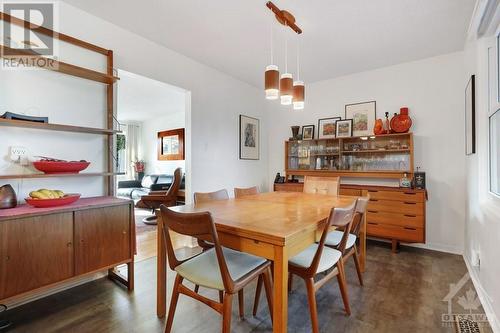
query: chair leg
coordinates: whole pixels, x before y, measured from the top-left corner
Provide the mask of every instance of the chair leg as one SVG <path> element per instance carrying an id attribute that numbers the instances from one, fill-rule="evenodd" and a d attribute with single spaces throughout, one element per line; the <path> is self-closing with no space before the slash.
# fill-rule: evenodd
<path id="1" fill-rule="evenodd" d="M 256 316 L 257 313 L 260 300 L 261 291 L 262 289 L 263 279 L 262 275 L 259 275 L 258 279 L 257 286 L 255 294 L 253 310 L 253 316 Z"/>
<path id="2" fill-rule="evenodd" d="M 338 272 L 337 276 L 338 282 L 342 297 L 346 313 L 349 315 L 351 314 L 347 290 L 347 285 L 345 277 L 345 272 L 342 260 L 339 260 L 337 264 Z"/>
<path id="3" fill-rule="evenodd" d="M 363 281 L 361 269 L 359 258 L 357 251 L 357 249 L 354 245 L 354 249 L 353 256 L 357 273 L 359 282 L 362 287 L 363 285 Z"/>
<path id="4" fill-rule="evenodd" d="M 176 275 L 175 281 L 174 284 L 173 289 L 170 306 L 166 325 L 165 329 L 165 333 L 170 333 L 171 331 L 172 326 L 175 312 L 179 296 L 179 287 L 183 280 L 183 279 L 180 275 Z"/>
<path id="5" fill-rule="evenodd" d="M 199 285 L 195 285 L 194 292 L 197 293 L 199 292 Z"/>
<path id="6" fill-rule="evenodd" d="M 223 300 L 223 318 L 222 329 L 222 333 L 230 333 L 231 329 L 231 324 L 232 304 L 232 299 L 233 295 L 232 294 L 224 293 Z"/>
<path id="7" fill-rule="evenodd" d="M 305 279 L 307 291 L 311 318 L 312 330 L 313 333 L 319 333 L 319 328 L 317 310 L 316 299 L 315 294 L 314 281 L 311 277 L 311 279 Z"/>
<path id="8" fill-rule="evenodd" d="M 243 289 L 242 289 L 238 291 L 239 310 L 239 313 L 240 319 L 244 319 L 244 294 Z"/>
<path id="9" fill-rule="evenodd" d="M 288 292 L 290 293 L 292 291 L 293 281 L 293 274 L 289 273 L 288 280 Z"/>
<path id="10" fill-rule="evenodd" d="M 263 273 L 263 277 L 264 281 L 266 295 L 268 306 L 270 313 L 271 321 L 273 321 L 273 293 L 272 280 L 270 274 L 271 274 L 269 269 Z"/>
<path id="11" fill-rule="evenodd" d="M 223 291 L 219 291 L 219 299 L 220 303 L 223 303 L 224 297 L 224 293 Z"/>

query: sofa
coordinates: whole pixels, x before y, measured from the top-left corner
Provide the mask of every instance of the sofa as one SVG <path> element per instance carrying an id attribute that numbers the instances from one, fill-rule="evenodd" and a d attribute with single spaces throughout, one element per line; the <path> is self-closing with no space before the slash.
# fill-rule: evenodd
<path id="1" fill-rule="evenodd" d="M 137 180 L 133 180 L 119 181 L 118 184 L 117 196 L 122 198 L 131 199 L 135 201 L 140 200 L 142 196 L 147 195 L 152 191 L 167 191 L 172 183 L 173 181 L 173 175 L 163 174 L 154 174 L 150 175 L 146 175 L 141 181 Z M 185 189 L 185 178 L 183 174 L 180 189 Z"/>

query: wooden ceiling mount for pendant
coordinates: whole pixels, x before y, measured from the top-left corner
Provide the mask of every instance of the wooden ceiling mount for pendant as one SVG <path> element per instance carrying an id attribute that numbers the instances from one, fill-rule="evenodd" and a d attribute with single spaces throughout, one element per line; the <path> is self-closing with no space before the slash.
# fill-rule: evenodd
<path id="1" fill-rule="evenodd" d="M 266 4 L 266 5 L 275 15 L 278 22 L 283 25 L 290 27 L 292 30 L 298 34 L 302 34 L 302 30 L 295 24 L 296 21 L 294 16 L 289 12 L 285 10 L 280 9 L 270 1 L 269 0 Z"/>

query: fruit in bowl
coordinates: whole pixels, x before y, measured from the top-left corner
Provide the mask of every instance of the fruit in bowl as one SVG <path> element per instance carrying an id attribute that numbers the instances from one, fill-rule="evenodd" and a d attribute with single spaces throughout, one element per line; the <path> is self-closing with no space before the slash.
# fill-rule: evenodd
<path id="1" fill-rule="evenodd" d="M 35 191 L 30 192 L 29 197 L 25 199 L 28 204 L 32 206 L 42 208 L 59 206 L 71 204 L 79 199 L 81 195 L 79 194 L 65 194 L 63 191 L 57 190 L 40 189 Z"/>

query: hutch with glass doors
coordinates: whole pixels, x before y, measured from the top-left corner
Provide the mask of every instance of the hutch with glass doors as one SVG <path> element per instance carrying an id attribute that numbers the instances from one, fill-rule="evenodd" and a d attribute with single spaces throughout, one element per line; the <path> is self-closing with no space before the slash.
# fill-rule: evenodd
<path id="1" fill-rule="evenodd" d="M 401 179 L 406 173 L 408 178 L 412 179 L 414 171 L 413 133 L 405 133 L 363 137 L 356 137 L 294 141 L 285 141 L 285 158 L 286 182 L 274 184 L 274 191 L 303 191 L 303 183 L 290 181 L 291 176 L 312 176 L 354 178 Z M 426 190 L 384 186 L 341 184 L 340 195 L 369 196 L 370 200 L 367 209 L 365 227 L 363 231 L 369 236 L 391 240 L 393 252 L 397 251 L 399 242 L 416 243 L 425 243 L 425 209 L 427 194 Z"/>

